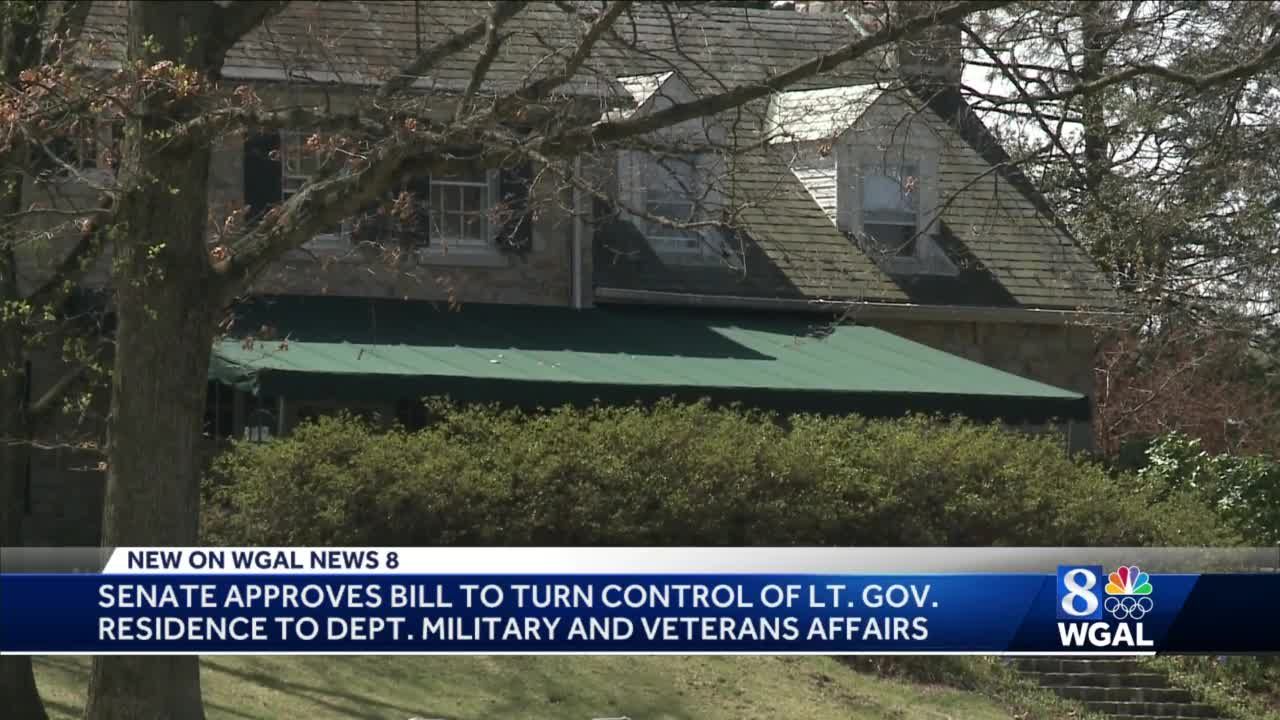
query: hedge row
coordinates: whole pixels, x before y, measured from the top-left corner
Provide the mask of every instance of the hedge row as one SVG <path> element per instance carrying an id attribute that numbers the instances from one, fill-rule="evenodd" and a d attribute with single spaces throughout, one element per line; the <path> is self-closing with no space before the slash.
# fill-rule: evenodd
<path id="1" fill-rule="evenodd" d="M 484 407 L 434 406 L 435 422 L 422 431 L 377 431 L 349 417 L 328 418 L 300 427 L 292 436 L 266 444 L 239 443 L 216 460 L 206 484 L 205 536 L 211 543 L 299 545 L 1004 545 L 1200 545 L 1233 541 L 1193 493 L 1147 492 L 1129 476 L 1113 477 L 1092 461 L 1067 456 L 1052 437 L 1032 437 L 964 421 L 913 417 L 896 420 L 795 416 L 783 420 L 756 412 L 664 403 L 654 408 L 566 408 L 535 415 Z"/>

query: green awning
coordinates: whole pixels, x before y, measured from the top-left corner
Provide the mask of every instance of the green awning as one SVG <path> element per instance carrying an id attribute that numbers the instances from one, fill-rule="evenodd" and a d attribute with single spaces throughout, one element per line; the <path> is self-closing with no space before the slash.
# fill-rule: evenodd
<path id="1" fill-rule="evenodd" d="M 210 378 L 251 392 L 295 398 L 369 400 L 444 394 L 463 400 L 548 405 L 597 400 L 625 402 L 667 396 L 737 402 L 787 411 L 854 412 L 879 415 L 915 411 L 939 411 L 1035 420 L 1088 417 L 1088 402 L 1082 395 L 1000 371 L 870 327 L 834 323 L 828 317 L 710 312 L 676 308 L 599 308 L 590 310 L 468 304 L 455 311 L 438 304 L 356 298 L 259 298 L 237 309 L 232 331 L 214 348 Z"/>

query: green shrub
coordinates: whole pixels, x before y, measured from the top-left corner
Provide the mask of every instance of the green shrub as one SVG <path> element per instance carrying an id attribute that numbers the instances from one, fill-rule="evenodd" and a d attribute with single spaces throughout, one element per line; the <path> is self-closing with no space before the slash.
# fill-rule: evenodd
<path id="1" fill-rule="evenodd" d="M 1027 436 L 965 421 L 912 417 L 894 420 L 797 416 L 780 423 L 773 416 L 751 411 L 662 403 L 653 408 L 623 407 L 562 408 L 539 414 L 435 404 L 435 422 L 422 431 L 375 431 L 351 417 L 330 418 L 302 426 L 290 436 L 267 444 L 239 443 L 216 460 L 206 484 L 205 534 L 208 542 L 240 544 L 459 545 L 1171 545 L 1212 544 L 1231 541 L 1191 491 L 1150 492 L 1129 476 L 1112 477 L 1098 464 L 1067 456 L 1052 438 Z"/>
<path id="2" fill-rule="evenodd" d="M 1139 480 L 1146 485 L 1149 492 L 1157 497 L 1180 493 L 1192 494 L 1214 509 L 1225 524 L 1233 528 L 1248 542 L 1263 545 L 1280 544 L 1280 462 L 1265 456 L 1212 455 L 1203 449 L 1199 440 L 1177 433 L 1170 433 L 1156 439 L 1147 449 L 1145 466 L 1138 473 Z"/>

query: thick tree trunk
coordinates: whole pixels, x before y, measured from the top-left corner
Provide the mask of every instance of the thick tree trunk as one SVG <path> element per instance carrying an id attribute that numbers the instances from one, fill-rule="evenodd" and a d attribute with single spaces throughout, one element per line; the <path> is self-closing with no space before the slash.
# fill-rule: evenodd
<path id="1" fill-rule="evenodd" d="M 146 163 L 152 176 L 181 192 L 128 192 L 118 216 L 126 225 L 116 239 L 114 281 L 117 317 L 111 411 L 108 429 L 108 466 L 103 527 L 104 546 L 154 546 L 197 544 L 199 485 L 197 458 L 209 357 L 215 326 L 210 272 L 203 240 L 207 203 L 205 198 L 209 151 L 182 143 L 186 149 L 154 156 Z M 145 658 L 103 657 L 94 659 L 87 717 L 91 720 L 149 720 L 202 718 L 198 658 Z"/>
<path id="2" fill-rule="evenodd" d="M 205 243 L 208 209 L 209 143 L 201 138 L 174 136 L 173 127 L 200 113 L 200 97 L 176 97 L 162 90 L 142 98 L 126 131 L 120 175 L 124 190 L 110 237 L 114 248 L 113 280 L 117 317 L 111 412 L 108 428 L 108 466 L 103 531 L 104 545 L 193 545 L 197 542 L 199 490 L 197 455 L 210 351 L 220 302 Z M 198 657 L 98 657 L 93 660 L 87 711 L 88 720 L 197 720 L 203 717 Z M 129 56 L 151 68 L 168 61 L 213 82 L 221 65 L 205 46 L 216 4 L 204 2 L 130 2 Z"/>
<path id="3" fill-rule="evenodd" d="M 0 494 L 0 547 L 19 547 L 24 544 L 23 527 L 26 499 L 26 472 L 30 451 L 28 440 L 31 436 L 26 406 L 27 386 L 25 343 L 21 327 L 15 319 L 0 322 Z M 0 659 L 0 693 L 7 715 L 18 720 L 43 720 L 47 717 L 37 690 L 30 657 L 2 655 Z M 0 231 L 0 304 L 19 301 L 14 238 L 2 236 L 12 232 L 12 226 L 7 226 Z M 5 182 L 6 191 L 0 197 L 0 213 L 10 217 L 21 207 L 22 189 L 19 182 Z"/>
<path id="4" fill-rule="evenodd" d="M 197 544 L 199 489 L 197 450 L 217 306 L 204 240 L 209 149 L 187 143 L 176 144 L 144 159 L 143 173 L 176 192 L 143 190 L 127 193 L 121 206 L 115 244 L 116 345 L 108 439 L 108 466 L 103 529 L 104 546 Z M 87 717 L 91 720 L 183 720 L 203 717 L 197 658 L 150 658 L 100 657 L 93 660 Z"/>
<path id="5" fill-rule="evenodd" d="M 108 466 L 103 533 L 105 546 L 197 544 L 199 481 L 196 454 L 214 324 L 208 306 L 211 293 L 199 279 L 207 269 L 199 234 L 192 244 L 190 224 L 204 225 L 204 204 L 187 195 L 188 184 L 181 194 L 162 198 L 155 206 L 122 208 L 126 217 L 137 220 L 150 214 L 148 237 L 165 239 L 166 246 L 152 262 L 132 256 L 126 248 L 117 252 L 117 265 L 149 266 L 160 273 L 158 277 L 141 277 L 135 272 L 118 272 L 115 279 L 118 319 L 108 443 Z M 93 662 L 87 712 L 89 720 L 192 720 L 203 717 L 197 657 L 95 657 Z M 190 156 L 191 172 L 203 172 L 208 163 Z M 136 252 L 146 256 L 144 243 L 134 242 Z"/>
<path id="6" fill-rule="evenodd" d="M 25 500 L 25 478 L 29 447 L 25 441 L 28 435 L 25 411 L 25 377 L 22 338 L 17 327 L 0 327 L 0 440 L 0 480 L 3 496 L 0 500 L 0 547 L 17 547 L 22 545 L 22 528 Z M 0 655 L 0 698 L 4 699 L 5 717 L 17 720 L 44 720 L 46 716 L 36 685 L 30 657 Z M 8 275 L 8 263 L 0 259 L 0 271 Z"/>
<path id="7" fill-rule="evenodd" d="M 1084 148 L 1085 189 L 1094 200 L 1098 199 L 1104 181 L 1111 171 L 1109 154 L 1110 138 L 1106 115 L 1106 93 L 1096 93 L 1083 98 L 1081 106 L 1081 120 Z M 1111 42 L 1111 25 L 1110 8 L 1103 3 L 1090 2 L 1082 5 L 1081 17 L 1082 39 L 1082 57 L 1079 73 L 1079 82 L 1085 84 L 1099 80 L 1107 72 L 1108 48 Z"/>
<path id="8" fill-rule="evenodd" d="M 30 449 L 26 441 L 30 436 L 27 417 L 24 337 L 20 326 L 12 321 L 0 326 L 0 547 L 20 547 L 23 543 L 23 517 L 25 512 L 26 470 Z M 35 64 L 41 53 L 40 31 L 47 7 L 42 3 L 6 3 L 0 34 L 0 71 L 6 83 L 12 84 L 22 70 Z M 44 720 L 47 716 L 37 689 L 30 657 L 0 656 L 0 695 L 6 716 L 18 720 Z M 20 300 L 15 253 L 15 227 L 6 222 L 0 230 L 0 304 Z M 22 173 L 10 170 L 0 175 L 0 214 L 12 218 L 22 205 Z M 7 152 L 5 159 L 11 169 L 25 166 L 26 153 L 20 147 Z"/>
<path id="9" fill-rule="evenodd" d="M 1107 92 L 1099 92 L 1082 97 L 1079 105 L 1083 150 L 1082 201 L 1089 204 L 1096 213 L 1106 213 L 1113 201 L 1105 190 L 1112 171 L 1110 152 L 1110 131 L 1107 118 Z M 1112 7 L 1106 2 L 1081 2 L 1079 6 L 1081 25 L 1081 57 L 1076 80 L 1082 84 L 1092 83 L 1104 77 L 1109 68 L 1108 49 L 1111 43 Z M 1116 272 L 1121 279 L 1126 281 L 1132 278 L 1131 260 L 1124 245 L 1124 239 L 1116 237 L 1112 231 L 1095 233 L 1093 255 L 1104 263 L 1105 267 Z"/>

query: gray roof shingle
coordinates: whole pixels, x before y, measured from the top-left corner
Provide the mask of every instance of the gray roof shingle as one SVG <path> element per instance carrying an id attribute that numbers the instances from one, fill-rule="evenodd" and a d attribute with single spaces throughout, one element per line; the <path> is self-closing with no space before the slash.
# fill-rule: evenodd
<path id="1" fill-rule="evenodd" d="M 1048 206 L 959 97 L 941 96 L 928 99 L 939 127 L 963 140 L 948 146 L 940 163 L 940 190 L 949 200 L 942 218 L 951 241 L 1015 303 L 1034 307 L 1098 306 L 1112 302 L 1107 281 L 1052 215 Z M 624 266 L 605 255 L 597 259 L 598 282 L 629 287 L 899 301 L 918 299 L 918 282 L 891 278 L 841 233 L 782 161 L 762 150 L 738 157 L 732 192 L 753 202 L 739 217 L 754 249 L 746 257 L 747 275 L 727 268 L 667 268 L 654 258 Z M 696 96 L 772 76 L 858 37 L 852 25 L 836 16 L 745 9 L 714 4 L 672 6 L 642 3 L 620 19 L 579 73 L 575 87 L 593 93 L 624 93 L 616 78 L 676 71 Z M 248 34 L 228 55 L 224 76 L 230 79 L 263 79 L 302 76 L 315 80 L 360 84 L 386 79 L 421 51 L 484 18 L 489 4 L 457 0 L 320 2 L 297 0 L 278 16 Z M 553 56 L 573 47 L 583 28 L 554 3 L 532 3 L 503 29 L 510 34 L 489 73 L 488 90 L 521 85 L 559 65 Z M 791 88 L 797 90 L 887 81 L 892 72 L 882 57 L 850 63 Z M 466 84 L 480 49 L 478 44 L 439 63 L 424 85 L 452 89 Z M 99 37 L 118 43 L 127 11 L 125 2 L 94 2 L 88 28 Z M 758 102 L 725 114 L 741 141 L 749 145 L 766 117 L 768 102 Z M 933 301 L 987 303 L 994 295 L 955 288 L 952 297 L 933 297 Z M 599 242 L 629 245 L 624 234 Z"/>

